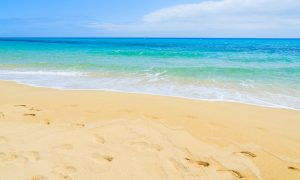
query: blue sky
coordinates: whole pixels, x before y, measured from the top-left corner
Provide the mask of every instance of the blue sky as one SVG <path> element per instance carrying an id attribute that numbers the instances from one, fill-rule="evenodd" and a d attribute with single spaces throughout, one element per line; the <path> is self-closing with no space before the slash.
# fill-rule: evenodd
<path id="1" fill-rule="evenodd" d="M 35 36 L 39 37 L 44 36 L 54 36 L 59 37 L 71 36 L 115 37 L 220 37 L 300 37 L 300 0 L 288 0 L 284 1 L 276 0 L 150 0 L 83 0 L 0 0 L 0 37 L 17 36 Z"/>

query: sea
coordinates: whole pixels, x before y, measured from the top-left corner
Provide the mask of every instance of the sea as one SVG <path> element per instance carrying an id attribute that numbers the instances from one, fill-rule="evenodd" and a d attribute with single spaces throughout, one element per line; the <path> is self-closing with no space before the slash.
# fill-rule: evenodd
<path id="1" fill-rule="evenodd" d="M 152 94 L 213 101 L 222 101 L 237 102 L 277 108 L 283 108 L 300 110 L 300 39 L 246 39 L 224 38 L 0 38 L 0 80 L 9 80 L 28 85 L 61 89 L 83 90 L 103 90 L 134 93 Z"/>

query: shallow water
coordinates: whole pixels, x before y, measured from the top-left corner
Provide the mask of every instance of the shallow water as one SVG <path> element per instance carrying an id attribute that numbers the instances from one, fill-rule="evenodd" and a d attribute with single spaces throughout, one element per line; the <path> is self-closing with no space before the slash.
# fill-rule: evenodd
<path id="1" fill-rule="evenodd" d="M 95 89 L 145 93 L 201 99 L 228 101 L 235 101 L 266 106 L 281 107 L 296 109 L 300 109 L 300 39 L 195 39 L 131 38 L 0 38 L 0 79 L 7 80 L 14 80 L 22 83 L 40 86 L 68 89 Z"/>

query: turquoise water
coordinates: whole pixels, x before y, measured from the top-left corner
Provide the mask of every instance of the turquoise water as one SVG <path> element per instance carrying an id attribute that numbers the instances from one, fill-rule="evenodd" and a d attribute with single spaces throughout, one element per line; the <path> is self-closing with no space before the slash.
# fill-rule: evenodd
<path id="1" fill-rule="evenodd" d="M 14 80 L 18 82 L 32 85 L 66 89 L 95 89 L 145 93 L 200 99 L 227 101 L 235 101 L 266 106 L 300 109 L 300 39 L 190 39 L 136 38 L 0 38 L 0 80 Z"/>

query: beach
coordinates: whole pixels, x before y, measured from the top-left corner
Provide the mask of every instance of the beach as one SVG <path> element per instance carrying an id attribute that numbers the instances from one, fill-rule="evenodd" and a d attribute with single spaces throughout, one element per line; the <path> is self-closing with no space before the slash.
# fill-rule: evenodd
<path id="1" fill-rule="evenodd" d="M 92 0 L 60 1 L 29 1 L 12 0 L 0 2 L 0 11 L 0 180 L 300 180 L 300 0 L 182 0 L 98 1 Z"/>
<path id="2" fill-rule="evenodd" d="M 0 81 L 0 179 L 138 179 L 300 179 L 300 111 L 276 108 L 270 108 L 231 102 L 205 101 L 163 96 L 91 90 L 61 90 L 23 85 L 10 81 Z"/>

